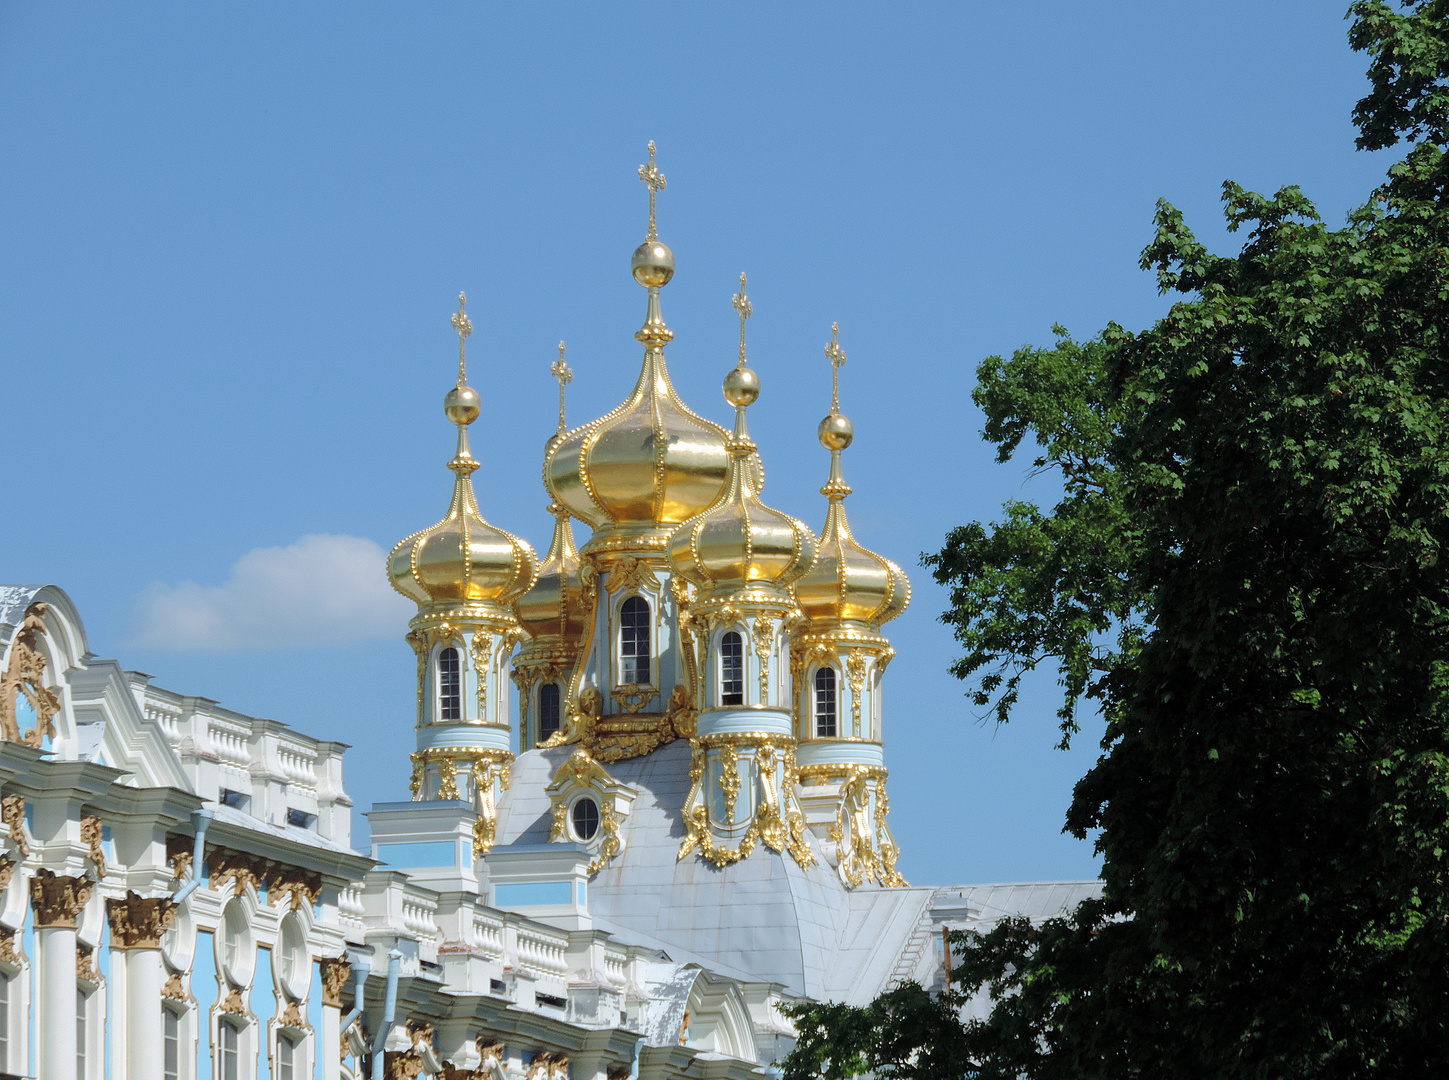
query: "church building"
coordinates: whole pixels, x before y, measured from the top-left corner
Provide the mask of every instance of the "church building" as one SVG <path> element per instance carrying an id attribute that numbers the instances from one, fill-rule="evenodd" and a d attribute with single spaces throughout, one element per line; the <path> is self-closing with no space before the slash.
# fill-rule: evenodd
<path id="1" fill-rule="evenodd" d="M 846 455 L 854 430 L 841 409 L 839 331 L 825 345 L 834 387 L 817 435 L 829 458 L 820 504 L 799 510 L 822 530 L 764 502 L 765 465 L 748 431 L 748 411 L 764 389 L 746 351 L 747 279 L 732 300 L 741 324 L 737 365 L 722 375 L 731 428 L 693 412 L 670 383 L 662 296 L 676 265 L 656 226 L 656 197 L 665 186 L 652 145 L 639 175 L 649 191 L 648 231 L 630 266 L 646 297 L 638 378 L 617 409 L 573 429 L 565 421 L 565 388 L 572 377 L 559 346 L 559 422 L 542 462 L 554 532 L 542 561 L 527 542 L 485 519 L 474 491 L 470 429 L 486 405 L 467 380 L 468 313 L 458 297 L 458 376 L 443 405 L 458 434 L 446 516 L 397 543 L 380 571 L 418 610 L 401 633 L 417 658 L 409 801 L 373 803 L 367 839 L 355 847 L 341 745 L 170 690 L 89 651 L 79 611 L 58 586 L 0 586 L 0 1076 L 58 1080 L 399 1080 L 765 1080 L 795 1037 L 781 1006 L 807 999 L 863 1003 L 908 979 L 937 988 L 950 976 L 942 928 L 985 927 L 1007 914 L 1065 915 L 1099 883 L 922 887 L 904 881 L 890 824 L 885 745 L 889 625 L 911 602 L 906 572 L 855 540 L 847 515 Z"/>

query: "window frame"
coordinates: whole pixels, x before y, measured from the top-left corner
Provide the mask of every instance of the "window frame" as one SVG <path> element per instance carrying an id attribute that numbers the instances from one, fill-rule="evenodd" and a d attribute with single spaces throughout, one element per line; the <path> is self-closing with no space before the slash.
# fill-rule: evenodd
<path id="1" fill-rule="evenodd" d="M 536 742 L 541 743 L 563 728 L 563 694 L 561 684 L 556 680 L 539 684 L 536 696 Z M 555 706 L 557 711 L 554 720 L 555 726 L 549 731 L 544 731 L 544 694 L 546 689 L 552 689 L 556 696 Z"/>
<path id="2" fill-rule="evenodd" d="M 822 664 L 815 669 L 811 677 L 811 726 L 812 738 L 839 738 L 840 729 L 840 674 L 834 665 Z M 822 731 L 822 694 L 829 692 L 829 731 Z M 830 673 L 829 687 L 821 687 L 821 676 L 826 672 Z"/>
<path id="3" fill-rule="evenodd" d="M 437 673 L 436 696 L 436 721 L 441 722 L 459 722 L 464 720 L 465 670 L 462 651 L 457 644 L 450 643 L 442 646 L 437 650 L 435 668 Z M 445 668 L 445 658 L 450 658 L 456 668 L 450 671 Z M 448 685 L 450 675 L 454 684 L 451 692 Z M 457 715 L 448 715 L 450 711 Z"/>
<path id="4" fill-rule="evenodd" d="M 246 1051 L 246 1026 L 244 1022 L 223 1014 L 217 1019 L 213 1044 L 216 1057 L 214 1071 L 215 1080 L 242 1080 L 244 1073 L 243 1059 Z M 235 1067 L 233 1074 L 227 1075 L 228 1052 Z M 233 1042 L 229 1052 L 226 1042 L 226 1032 L 231 1034 Z"/>
<path id="5" fill-rule="evenodd" d="M 720 707 L 743 707 L 746 703 L 747 664 L 744 633 L 738 629 L 732 628 L 722 631 L 716 641 L 716 676 L 718 688 L 716 696 Z M 727 668 L 726 642 L 732 638 L 739 648 L 738 656 L 733 658 L 738 660 L 738 693 L 731 693 L 728 688 L 730 684 Z M 728 700 L 735 696 L 739 700 Z"/>
<path id="6" fill-rule="evenodd" d="M 164 998 L 161 1004 L 162 1018 L 162 1053 L 161 1072 L 162 1080 L 185 1080 L 186 1076 L 184 1049 L 185 1041 L 186 1013 Z M 175 1052 L 175 1069 L 169 1069 L 167 1063 L 168 1041 L 172 1041 Z M 168 1030 L 168 1024 L 174 1026 L 174 1042 Z"/>
<path id="7" fill-rule="evenodd" d="M 656 606 L 652 598 L 633 591 L 621 597 L 615 610 L 618 630 L 615 636 L 616 686 L 636 685 L 642 687 L 654 688 L 658 665 L 654 650 L 659 636 L 655 631 Z M 643 606 L 645 617 L 641 628 L 647 636 L 642 653 L 625 654 L 625 612 L 635 600 Z M 645 680 L 637 679 L 638 672 L 637 663 L 641 659 L 647 667 Z M 635 661 L 634 679 L 625 676 L 628 661 Z"/>
<path id="8" fill-rule="evenodd" d="M 571 837 L 577 842 L 587 844 L 591 843 L 599 838 L 602 827 L 602 806 L 600 800 L 591 793 L 582 793 L 571 802 L 568 809 L 568 826 Z M 582 831 L 578 827 L 576 817 L 576 811 L 585 802 L 592 804 L 595 817 L 594 828 L 591 834 L 584 836 Z"/>

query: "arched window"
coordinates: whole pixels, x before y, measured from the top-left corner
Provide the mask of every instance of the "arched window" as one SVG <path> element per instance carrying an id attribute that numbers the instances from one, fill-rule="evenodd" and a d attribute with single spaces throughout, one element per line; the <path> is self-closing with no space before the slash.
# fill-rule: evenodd
<path id="1" fill-rule="evenodd" d="M 457 648 L 449 647 L 439 652 L 440 719 L 445 720 L 462 720 L 461 697 L 461 675 L 459 654 Z"/>
<path id="2" fill-rule="evenodd" d="M 741 635 L 733 630 L 722 635 L 720 641 L 721 668 L 720 672 L 721 702 L 722 706 L 740 705 L 744 704 L 744 669 L 743 646 Z"/>
<path id="3" fill-rule="evenodd" d="M 620 609 L 621 641 L 621 684 L 649 685 L 651 681 L 650 634 L 650 608 L 647 600 L 633 595 L 624 601 Z"/>
<path id="4" fill-rule="evenodd" d="M 834 737 L 837 733 L 836 673 L 834 667 L 821 667 L 815 673 L 815 733 L 817 737 Z"/>
<path id="5" fill-rule="evenodd" d="M 558 732 L 561 726 L 561 692 L 558 683 L 546 683 L 540 687 L 538 700 L 539 704 L 539 720 L 538 725 L 539 741 L 545 741 Z"/>

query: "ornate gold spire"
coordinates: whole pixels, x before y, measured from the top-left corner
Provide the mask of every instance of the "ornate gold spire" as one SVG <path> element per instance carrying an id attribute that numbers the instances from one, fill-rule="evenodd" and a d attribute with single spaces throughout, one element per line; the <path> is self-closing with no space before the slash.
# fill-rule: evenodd
<path id="1" fill-rule="evenodd" d="M 648 144 L 649 161 L 647 165 L 640 165 L 638 171 L 640 181 L 645 184 L 649 192 L 649 224 L 645 242 L 657 241 L 656 218 L 656 194 L 667 186 L 665 177 L 658 169 L 655 163 L 656 145 L 651 139 Z"/>
<path id="2" fill-rule="evenodd" d="M 565 343 L 561 340 L 558 346 L 558 359 L 550 367 L 550 372 L 558 382 L 559 388 L 559 411 L 557 436 L 561 438 L 566 431 L 565 410 L 565 387 L 573 380 L 573 373 L 565 361 Z"/>
<path id="3" fill-rule="evenodd" d="M 742 590 L 759 593 L 777 589 L 782 593 L 813 564 L 815 556 L 815 535 L 807 526 L 792 517 L 767 506 L 760 500 L 756 448 L 747 431 L 746 410 L 760 395 L 760 379 L 747 365 L 742 347 L 740 360 L 724 379 L 723 394 L 736 409 L 735 433 L 728 445 L 730 463 L 724 491 L 714 505 L 679 526 L 669 539 L 669 558 L 677 572 L 704 590 L 705 596 Z M 742 327 L 752 306 L 744 294 L 742 277 L 741 293 L 734 297 L 735 310 L 740 313 Z"/>
<path id="4" fill-rule="evenodd" d="M 820 492 L 830 499 L 826 522 L 822 531 L 817 562 L 795 585 L 795 596 L 814 627 L 845 622 L 865 623 L 877 631 L 880 625 L 901 614 L 909 604 L 910 590 L 908 575 L 895 563 L 864 548 L 853 537 L 843 503 L 852 490 L 843 478 L 842 453 L 853 442 L 853 425 L 839 410 L 839 370 L 847 359 L 838 342 L 838 324 L 832 324 L 832 338 L 823 351 L 832 366 L 832 399 L 830 413 L 819 423 L 818 438 L 831 453 L 830 477 Z"/>
<path id="5" fill-rule="evenodd" d="M 554 438 L 545 463 L 545 484 L 556 502 L 596 530 L 585 550 L 643 549 L 661 552 L 674 526 L 711 505 L 720 496 L 728 468 L 727 431 L 689 410 L 671 385 L 663 351 L 673 335 L 660 314 L 660 289 L 672 279 L 675 266 L 673 252 L 657 237 L 654 198 L 664 185 L 651 144 L 649 165 L 640 167 L 640 177 L 650 191 L 650 237 L 633 252 L 631 274 L 648 292 L 646 323 L 634 336 L 646 348 L 637 384 L 628 399 L 604 417 Z M 752 466 L 759 484 L 764 480 L 756 461 Z"/>
<path id="6" fill-rule="evenodd" d="M 491 601 L 506 605 L 533 584 L 538 560 L 528 543 L 488 523 L 481 515 L 470 476 L 481 466 L 470 453 L 467 430 L 481 412 L 481 398 L 466 382 L 466 340 L 473 330 L 461 291 L 458 310 L 450 319 L 459 339 L 459 375 L 457 384 L 444 397 L 445 414 L 458 428 L 457 451 L 447 467 L 456 474 L 454 493 L 447 516 L 436 525 L 406 538 L 395 547 L 389 558 L 389 576 L 395 589 L 422 605 Z"/>

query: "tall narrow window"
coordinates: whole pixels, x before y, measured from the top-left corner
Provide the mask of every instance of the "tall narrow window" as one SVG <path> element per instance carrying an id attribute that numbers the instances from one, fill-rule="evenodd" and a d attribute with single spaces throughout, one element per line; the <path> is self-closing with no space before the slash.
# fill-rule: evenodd
<path id="1" fill-rule="evenodd" d="M 296 1080 L 296 1047 L 290 1038 L 281 1034 L 278 1038 L 278 1069 L 277 1080 Z"/>
<path id="2" fill-rule="evenodd" d="M 559 683 L 546 683 L 541 686 L 539 692 L 539 741 L 545 741 L 558 732 L 561 726 L 561 693 Z"/>
<path id="3" fill-rule="evenodd" d="M 174 1010 L 162 1005 L 163 1027 L 163 1080 L 181 1080 L 180 1067 L 180 1018 Z"/>
<path id="4" fill-rule="evenodd" d="M 457 648 L 449 647 L 440 651 L 439 656 L 440 716 L 442 720 L 462 720 L 461 699 L 461 678 L 459 654 Z"/>
<path id="5" fill-rule="evenodd" d="M 220 1080 L 240 1080 L 240 1065 L 239 1028 L 228 1021 L 222 1020 L 218 1027 L 221 1071 Z"/>
<path id="6" fill-rule="evenodd" d="M 836 673 L 834 667 L 822 667 L 817 670 L 815 677 L 815 733 L 817 737 L 835 737 L 837 732 Z"/>
<path id="7" fill-rule="evenodd" d="M 8 1072 L 10 1064 L 9 1041 L 12 983 L 12 979 L 8 976 L 0 974 L 0 1072 Z"/>
<path id="8" fill-rule="evenodd" d="M 87 998 L 85 993 L 78 988 L 76 994 L 76 1074 L 77 1080 L 86 1080 L 86 1036 L 87 1032 L 86 1015 Z"/>
<path id="9" fill-rule="evenodd" d="M 737 632 L 731 631 L 722 635 L 720 642 L 721 672 L 721 705 L 743 705 L 744 671 L 743 646 L 741 635 Z"/>
<path id="10" fill-rule="evenodd" d="M 621 683 L 647 685 L 651 683 L 650 644 L 650 606 L 644 599 L 634 596 L 625 600 L 620 608 L 621 630 Z"/>

